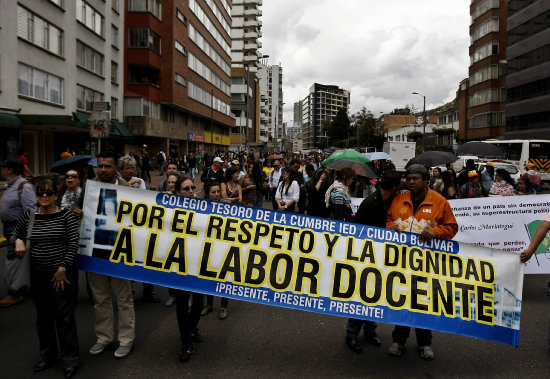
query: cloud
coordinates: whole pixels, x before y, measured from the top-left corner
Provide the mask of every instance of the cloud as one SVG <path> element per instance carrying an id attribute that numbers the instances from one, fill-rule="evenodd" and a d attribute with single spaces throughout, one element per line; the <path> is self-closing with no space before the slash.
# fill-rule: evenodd
<path id="1" fill-rule="evenodd" d="M 351 113 L 365 106 L 376 114 L 407 105 L 414 105 L 416 109 L 422 108 L 422 98 L 411 93 L 416 90 L 426 96 L 427 108 L 438 106 L 453 99 L 460 81 L 466 77 L 469 63 L 468 50 L 469 0 L 446 1 L 444 6 L 437 0 L 414 2 L 407 0 L 380 1 L 362 0 L 331 1 L 327 0 L 264 0 L 263 5 L 262 53 L 270 55 L 269 64 L 282 64 L 285 110 L 284 121 L 292 121 L 292 103 L 306 97 L 312 83 L 332 84 L 351 91 Z"/>

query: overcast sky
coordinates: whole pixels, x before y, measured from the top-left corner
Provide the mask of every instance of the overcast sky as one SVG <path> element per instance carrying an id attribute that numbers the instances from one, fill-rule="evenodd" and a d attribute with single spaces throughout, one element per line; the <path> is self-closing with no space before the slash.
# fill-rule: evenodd
<path id="1" fill-rule="evenodd" d="M 420 111 L 423 106 L 423 97 L 411 93 L 416 91 L 426 96 L 426 109 L 436 107 L 454 99 L 460 81 L 468 76 L 469 54 L 469 0 L 264 0 L 262 8 L 262 54 L 269 55 L 268 64 L 282 64 L 283 70 L 284 122 L 291 122 L 293 103 L 306 97 L 313 83 L 336 85 L 351 92 L 351 114 L 365 106 L 376 115 L 409 105 Z"/>

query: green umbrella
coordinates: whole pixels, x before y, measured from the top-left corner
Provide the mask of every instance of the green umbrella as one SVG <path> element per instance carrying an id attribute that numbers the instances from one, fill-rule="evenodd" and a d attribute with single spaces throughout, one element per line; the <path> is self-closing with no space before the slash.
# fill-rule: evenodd
<path id="1" fill-rule="evenodd" d="M 358 162 L 363 163 L 371 162 L 365 156 L 355 150 L 351 149 L 345 149 L 336 151 L 323 161 L 323 164 L 326 165 L 338 160 L 344 159 Z"/>

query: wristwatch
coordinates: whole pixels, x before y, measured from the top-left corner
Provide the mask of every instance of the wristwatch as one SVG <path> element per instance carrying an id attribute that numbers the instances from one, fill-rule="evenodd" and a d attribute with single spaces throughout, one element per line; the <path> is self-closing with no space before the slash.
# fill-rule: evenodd
<path id="1" fill-rule="evenodd" d="M 287 205 L 285 203 L 284 209 L 287 209 Z"/>

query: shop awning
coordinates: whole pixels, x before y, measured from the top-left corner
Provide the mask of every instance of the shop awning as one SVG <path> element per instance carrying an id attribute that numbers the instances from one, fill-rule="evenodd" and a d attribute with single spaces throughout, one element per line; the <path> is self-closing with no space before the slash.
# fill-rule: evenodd
<path id="1" fill-rule="evenodd" d="M 0 113 L 0 127 L 15 128 L 19 128 L 22 124 L 22 123 L 18 116 L 13 114 L 4 113 Z"/>
<path id="2" fill-rule="evenodd" d="M 133 133 L 122 123 L 115 120 L 111 120 L 110 123 L 112 127 L 111 126 L 111 131 L 109 137 L 112 138 L 121 138 L 125 140 L 132 140 L 134 137 Z"/>
<path id="3" fill-rule="evenodd" d="M 83 123 L 87 123 L 90 117 L 90 114 L 79 112 L 73 112 L 74 119 L 79 122 Z"/>

